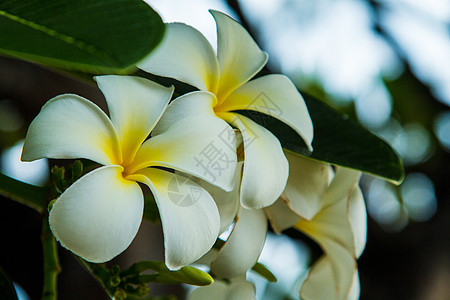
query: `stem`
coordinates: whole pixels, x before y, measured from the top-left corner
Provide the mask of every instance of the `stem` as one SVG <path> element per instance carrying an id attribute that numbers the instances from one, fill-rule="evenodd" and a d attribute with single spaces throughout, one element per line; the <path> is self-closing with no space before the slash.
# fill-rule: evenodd
<path id="1" fill-rule="evenodd" d="M 0 194 L 10 199 L 14 200 L 30 207 L 42 213 L 45 207 L 46 197 L 46 189 L 42 187 L 39 187 L 22 182 L 9 177 L 1 173 L 0 174 Z"/>
<path id="2" fill-rule="evenodd" d="M 42 231 L 41 238 L 43 247 L 44 269 L 44 283 L 42 297 L 43 300 L 57 300 L 57 277 L 61 270 L 59 263 L 56 241 L 50 229 L 48 221 L 47 214 L 45 214 L 43 219 L 42 226 Z"/>
<path id="3" fill-rule="evenodd" d="M 111 290 L 107 287 L 105 283 L 106 281 L 109 277 L 109 273 L 107 269 L 102 265 L 88 262 L 81 258 L 77 256 L 76 255 L 77 260 L 85 269 L 87 271 L 99 282 L 103 289 L 111 299 L 113 298 L 113 294 Z"/>

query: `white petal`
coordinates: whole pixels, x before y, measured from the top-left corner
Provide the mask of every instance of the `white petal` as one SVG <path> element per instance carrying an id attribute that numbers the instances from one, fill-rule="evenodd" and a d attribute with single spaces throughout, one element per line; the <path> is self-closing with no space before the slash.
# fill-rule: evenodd
<path id="1" fill-rule="evenodd" d="M 246 30 L 237 22 L 227 15 L 217 11 L 210 11 L 216 20 L 218 40 L 218 58 L 220 69 L 220 82 L 217 94 L 220 101 L 224 100 L 231 92 L 246 82 L 250 79 L 263 68 L 267 61 L 268 57 L 267 53 L 261 51 L 258 46 Z"/>
<path id="2" fill-rule="evenodd" d="M 170 270 L 175 270 L 192 263 L 209 251 L 215 242 L 218 235 L 220 223 L 218 211 L 213 199 L 207 192 L 196 183 L 185 177 L 155 168 L 149 168 L 141 170 L 138 174 L 129 176 L 149 186 L 155 198 L 159 212 L 164 235 L 165 254 L 166 264 Z"/>
<path id="3" fill-rule="evenodd" d="M 360 285 L 359 274 L 357 270 L 354 275 L 354 277 L 353 281 L 349 295 L 348 300 L 358 300 L 360 296 Z"/>
<path id="4" fill-rule="evenodd" d="M 283 75 L 276 74 L 272 74 L 255 79 L 246 83 L 236 90 L 232 92 L 229 96 L 216 110 L 221 111 L 246 110 L 252 110 L 260 112 L 280 120 L 295 130 L 303 139 L 310 149 L 313 138 L 313 125 L 306 105 L 301 95 L 289 78 Z"/>
<path id="5" fill-rule="evenodd" d="M 326 256 L 324 256 L 317 261 L 312 268 L 306 281 L 304 282 L 300 291 L 301 299 L 308 300 L 346 300 L 351 297 L 350 293 L 356 293 L 353 289 L 354 283 L 354 274 L 356 274 L 356 266 L 354 260 L 352 261 L 347 252 L 343 252 L 344 255 L 332 259 Z M 343 268 L 350 269 L 349 266 L 343 264 L 348 264 L 352 265 L 353 271 L 349 282 L 345 282 L 345 287 L 341 290 L 337 290 L 337 285 L 344 280 L 338 277 L 342 275 L 338 270 L 338 268 L 345 269 Z"/>
<path id="6" fill-rule="evenodd" d="M 198 288 L 192 291 L 189 295 L 187 299 L 190 300 L 212 300 L 210 299 L 219 300 L 227 300 L 227 290 L 229 287 L 229 285 L 223 281 L 217 280 L 215 280 L 213 284 L 209 286 L 201 287 Z"/>
<path id="7" fill-rule="evenodd" d="M 360 256 L 364 250 L 366 244 L 367 234 L 367 216 L 365 204 L 363 196 L 360 188 L 356 187 L 351 195 L 349 204 L 350 222 L 351 224 L 355 242 L 355 248 L 356 252 L 355 255 L 357 259 Z"/>
<path id="8" fill-rule="evenodd" d="M 288 178 L 289 166 L 278 139 L 269 131 L 248 118 L 237 114 L 223 113 L 219 115 L 240 130 L 242 134 L 244 143 L 244 153 L 245 159 L 241 187 L 241 204 L 247 208 L 260 208 L 268 206 L 275 202 L 284 190 Z"/>
<path id="9" fill-rule="evenodd" d="M 208 191 L 215 201 L 219 211 L 221 224 L 219 234 L 222 234 L 231 224 L 234 220 L 236 216 L 240 203 L 239 195 L 241 176 L 243 163 L 239 162 L 236 169 L 234 181 L 235 183 L 233 190 L 231 192 L 227 192 L 222 189 L 216 187 L 204 181 L 200 181 L 199 184 Z"/>
<path id="10" fill-rule="evenodd" d="M 300 217 L 307 220 L 311 220 L 323 207 L 324 203 L 323 199 L 327 190 L 331 180 L 334 176 L 333 170 L 329 164 L 315 161 L 285 150 L 284 152 L 289 163 L 289 177 L 284 191 L 279 200 L 265 209 L 267 215 L 275 232 L 280 233 L 284 230 L 294 226 L 300 219 Z"/>
<path id="11" fill-rule="evenodd" d="M 211 264 L 211 272 L 219 278 L 232 278 L 246 273 L 246 271 L 253 267 L 260 255 L 265 241 L 267 230 L 267 220 L 264 214 L 263 210 L 248 210 L 241 207 L 234 229 L 226 242 L 219 252 L 216 258 Z"/>
<path id="12" fill-rule="evenodd" d="M 157 135 L 165 131 L 174 124 L 179 121 L 186 118 L 190 118 L 207 116 L 211 116 L 215 117 L 213 107 L 217 99 L 214 95 L 208 92 L 199 91 L 186 94 L 175 99 L 171 102 L 152 133 L 153 136 Z"/>
<path id="13" fill-rule="evenodd" d="M 130 76 L 107 75 L 95 77 L 98 85 L 105 96 L 108 106 L 112 122 L 115 127 L 124 158 L 125 165 L 132 160 L 138 148 L 147 138 L 164 111 L 170 99 L 173 92 L 173 88 L 167 88 L 146 79 L 138 77 Z"/>
<path id="14" fill-rule="evenodd" d="M 332 250 L 328 249 L 330 243 L 336 243 L 345 248 L 350 253 L 353 255 L 354 251 L 354 246 L 353 235 L 348 217 L 347 209 L 348 205 L 347 198 L 337 204 L 325 208 L 321 211 L 310 221 L 302 219 L 297 223 L 296 228 L 297 228 L 309 235 L 321 245 L 325 252 L 328 252 Z"/>
<path id="15" fill-rule="evenodd" d="M 139 228 L 142 218 L 144 201 L 141 189 L 136 182 L 127 180 L 122 177 L 122 166 L 107 166 L 95 170 L 84 176 L 68 188 L 55 202 L 50 212 L 49 220 L 52 232 L 61 245 L 88 261 L 99 263 L 110 260 L 125 250 L 133 240 Z"/>
<path id="16" fill-rule="evenodd" d="M 194 86 L 202 90 L 215 92 L 217 88 L 219 69 L 216 56 L 212 47 L 205 37 L 197 30 L 185 24 L 179 23 L 166 24 L 166 31 L 163 39 L 155 50 L 153 51 L 136 66 L 147 72 L 166 77 L 170 77 Z"/>
<path id="17" fill-rule="evenodd" d="M 237 299 L 244 300 L 256 300 L 255 290 L 255 286 L 251 283 L 250 282 L 241 280 L 241 281 L 232 282 L 232 283 L 228 289 L 227 298 L 227 300 L 233 300 Z"/>
<path id="18" fill-rule="evenodd" d="M 22 155 L 22 161 L 30 161 L 45 157 L 66 159 L 83 158 L 89 159 L 104 165 L 121 163 L 121 154 L 115 130 L 111 122 L 104 112 L 97 106 L 88 100 L 76 95 L 67 94 L 58 96 L 52 99 L 45 104 L 41 111 L 31 124 L 28 130 Z"/>
<path id="19" fill-rule="evenodd" d="M 324 242 L 326 254 L 317 262 L 313 266 L 307 279 L 301 289 L 302 299 L 345 300 L 347 299 L 353 284 L 354 279 L 354 275 L 356 272 L 356 262 L 351 252 L 346 249 L 336 241 L 331 239 Z"/>
<path id="20" fill-rule="evenodd" d="M 251 283 L 247 281 L 243 280 L 234 280 L 230 283 L 225 282 L 220 280 L 216 280 L 212 285 L 198 288 L 193 291 L 188 297 L 189 300 L 212 300 L 210 299 L 219 300 L 255 300 L 255 286 Z"/>
<path id="21" fill-rule="evenodd" d="M 348 168 L 340 167 L 336 167 L 336 173 L 323 198 L 323 206 L 332 205 L 340 201 L 344 198 L 348 200 L 355 187 L 357 186 L 359 179 L 362 173 Z"/>
<path id="22" fill-rule="evenodd" d="M 286 229 L 293 227 L 301 218 L 289 208 L 285 202 L 285 197 L 284 199 L 283 194 L 275 203 L 270 206 L 264 208 L 264 209 L 274 231 L 279 234 Z"/>
<path id="23" fill-rule="evenodd" d="M 311 220 L 314 215 L 322 208 L 322 203 L 324 194 L 327 189 L 333 175 L 331 166 L 329 164 L 315 161 L 287 151 L 284 152 L 289 163 L 289 176 L 287 184 L 282 196 L 283 199 L 292 210 L 304 219 Z"/>
<path id="24" fill-rule="evenodd" d="M 161 166 L 175 169 L 179 171 L 193 175 L 230 192 L 234 187 L 234 178 L 237 160 L 235 142 L 235 134 L 232 128 L 224 121 L 216 117 L 206 116 L 201 117 L 187 118 L 180 121 L 173 125 L 165 132 L 151 138 L 142 145 L 138 152 L 133 166 L 130 166 L 130 173 L 148 166 Z"/>
<path id="25" fill-rule="evenodd" d="M 308 300 L 334 300 L 338 299 L 336 295 L 335 286 L 333 271 L 331 263 L 327 256 L 322 256 L 314 265 L 310 271 L 306 280 L 303 284 L 301 288 L 300 293 L 301 299 Z"/>
<path id="26" fill-rule="evenodd" d="M 315 215 L 311 221 L 303 219 L 296 224 L 296 228 L 300 230 L 309 236 L 319 244 L 324 251 L 324 258 L 313 266 L 309 277 L 303 286 L 302 291 L 302 296 L 306 299 L 347 299 L 353 280 L 356 270 L 355 249 L 353 233 L 350 221 L 348 208 L 351 195 L 359 178 L 359 172 L 343 168 L 338 168 L 335 176 L 324 196 L 324 207 L 320 212 Z M 315 291 L 317 286 L 321 285 L 327 285 L 324 280 L 328 280 L 334 287 L 334 296 L 330 298 L 322 297 L 316 293 L 325 291 Z M 324 268 L 328 269 L 325 273 Z"/>

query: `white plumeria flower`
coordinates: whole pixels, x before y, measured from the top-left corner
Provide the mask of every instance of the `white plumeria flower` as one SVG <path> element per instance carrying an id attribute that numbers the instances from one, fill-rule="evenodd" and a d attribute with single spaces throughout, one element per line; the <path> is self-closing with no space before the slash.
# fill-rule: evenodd
<path id="1" fill-rule="evenodd" d="M 154 137 L 147 139 L 166 108 L 174 88 L 166 88 L 143 78 L 128 76 L 100 76 L 95 78 L 107 101 L 111 119 L 96 105 L 82 97 L 69 94 L 58 96 L 49 101 L 30 125 L 23 150 L 22 160 L 29 161 L 45 157 L 66 159 L 85 158 L 104 165 L 85 175 L 68 188 L 55 202 L 50 212 L 49 220 L 52 231 L 61 245 L 87 260 L 93 262 L 105 262 L 124 251 L 134 238 L 142 221 L 144 198 L 138 182 L 147 185 L 153 194 L 159 210 L 164 236 L 166 264 L 171 269 L 177 269 L 196 260 L 211 248 L 218 235 L 220 223 L 217 207 L 210 195 L 195 183 L 182 176 L 166 170 L 172 168 L 205 180 L 204 172 L 194 158 L 212 142 L 222 143 L 214 132 L 230 128 L 225 122 L 212 118 L 176 122 L 170 129 Z M 234 185 L 233 178 L 237 162 L 230 159 L 229 166 L 212 184 L 230 191 Z M 223 152 L 233 159 L 235 151 L 222 144 Z M 191 197 L 187 204 L 180 205 L 179 198 Z M 175 184 L 176 191 L 167 190 Z"/>
<path id="2" fill-rule="evenodd" d="M 240 130 L 243 137 L 245 161 L 240 194 L 241 204 L 247 208 L 260 208 L 272 204 L 280 195 L 284 189 L 287 180 L 289 167 L 278 139 L 269 131 L 252 120 L 235 112 L 237 110 L 252 110 L 277 118 L 294 129 L 310 147 L 313 137 L 313 126 L 306 106 L 303 99 L 294 85 L 285 75 L 269 75 L 248 81 L 263 68 L 269 56 L 260 49 L 245 29 L 237 22 L 225 14 L 215 11 L 211 11 L 216 21 L 218 38 L 217 56 L 208 40 L 197 30 L 185 24 L 179 23 L 166 24 L 166 34 L 159 46 L 137 66 L 145 71 L 162 76 L 175 78 L 208 93 L 202 93 L 202 99 L 193 100 L 190 96 L 181 97 L 171 103 L 156 130 L 164 130 L 172 124 L 173 120 L 187 117 L 207 115 L 222 119 Z M 219 136 L 224 137 L 223 133 L 217 132 Z M 210 126 L 207 122 L 203 126 Z"/>
<path id="3" fill-rule="evenodd" d="M 294 227 L 308 235 L 320 245 L 324 252 L 323 256 L 315 263 L 301 289 L 301 299 L 330 299 L 335 300 L 357 299 L 359 295 L 359 281 L 356 260 L 362 253 L 366 242 L 367 226 L 366 211 L 363 196 L 357 184 L 361 173 L 350 169 L 338 167 L 335 175 L 330 165 L 305 158 L 286 152 L 291 168 L 289 180 L 284 193 L 276 203 L 265 209 L 274 230 L 279 233 L 287 228 Z"/>
<path id="4" fill-rule="evenodd" d="M 217 278 L 232 278 L 241 276 L 257 262 L 264 244 L 267 230 L 267 217 L 275 231 L 279 233 L 288 228 L 295 227 L 308 235 L 321 246 L 325 254 L 313 267 L 308 278 L 302 287 L 301 299 L 330 299 L 334 300 L 357 299 L 359 295 L 359 280 L 357 271 L 356 260 L 364 250 L 367 230 L 365 205 L 361 190 L 357 185 L 361 172 L 339 167 L 335 174 L 329 164 L 316 161 L 285 151 L 290 167 L 290 173 L 286 188 L 279 200 L 272 205 L 263 209 L 249 210 L 232 203 L 239 203 L 236 188 L 230 193 L 203 184 L 214 196 L 222 219 L 230 221 L 232 215 L 237 213 L 234 228 L 224 245 L 219 251 L 213 249 L 199 262 L 210 265 L 211 271 Z M 237 172 L 235 182 L 239 183 L 239 172 Z"/>

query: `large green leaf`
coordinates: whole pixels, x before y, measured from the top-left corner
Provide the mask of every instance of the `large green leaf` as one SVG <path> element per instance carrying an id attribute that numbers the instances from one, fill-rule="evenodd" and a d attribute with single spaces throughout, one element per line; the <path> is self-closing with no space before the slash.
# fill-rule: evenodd
<path id="1" fill-rule="evenodd" d="M 285 124 L 275 118 L 252 111 L 237 111 L 240 113 L 248 116 L 275 134 L 284 148 L 293 152 L 318 160 L 363 171 L 367 173 L 381 177 L 397 184 L 401 183 L 404 177 L 404 171 L 402 163 L 399 157 L 387 143 L 367 130 L 358 123 L 348 118 L 348 116 L 339 113 L 321 101 L 305 94 L 304 96 L 314 127 L 313 153 L 310 152 L 301 138 L 297 135 L 295 131 Z"/>
<path id="2" fill-rule="evenodd" d="M 164 25 L 158 14 L 142 0 L 30 0 L 1 0 L 0 5 L 0 53 L 54 67 L 97 74 L 104 73 L 125 73 L 133 70 L 135 64 L 153 49 L 163 37 Z"/>

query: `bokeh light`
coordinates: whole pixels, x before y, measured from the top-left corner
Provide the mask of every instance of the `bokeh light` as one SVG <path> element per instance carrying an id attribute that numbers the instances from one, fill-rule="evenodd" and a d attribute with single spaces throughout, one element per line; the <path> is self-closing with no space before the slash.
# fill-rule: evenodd
<path id="1" fill-rule="evenodd" d="M 441 144 L 446 150 L 450 151 L 450 112 L 442 112 L 436 119 L 434 125 L 434 129 L 435 133 Z"/>
<path id="2" fill-rule="evenodd" d="M 425 174 L 419 173 L 409 173 L 401 187 L 401 195 L 404 206 L 410 219 L 416 221 L 427 221 L 437 212 L 437 204 L 433 182 Z"/>
<path id="3" fill-rule="evenodd" d="M 48 159 L 42 159 L 31 162 L 21 162 L 20 157 L 22 152 L 23 144 L 23 139 L 13 146 L 5 149 L 1 155 L 1 172 L 11 177 L 21 181 L 35 185 L 41 186 L 45 184 L 49 177 Z"/>

